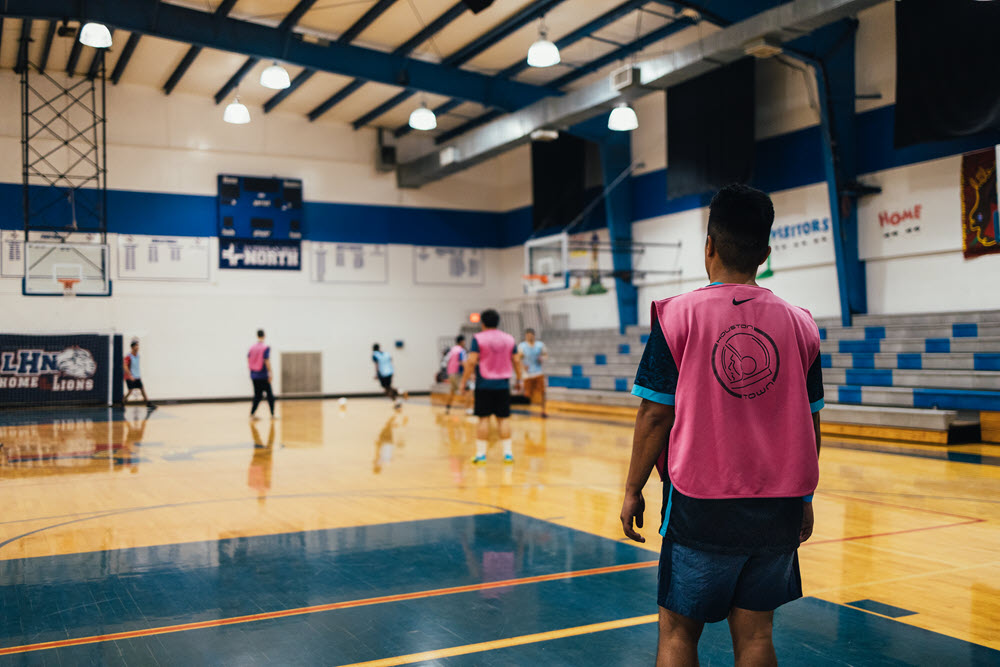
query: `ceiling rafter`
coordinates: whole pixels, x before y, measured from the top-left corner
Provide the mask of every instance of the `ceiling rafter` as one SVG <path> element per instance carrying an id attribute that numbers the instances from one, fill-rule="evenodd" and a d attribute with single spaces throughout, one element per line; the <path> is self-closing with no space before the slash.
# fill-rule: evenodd
<path id="1" fill-rule="evenodd" d="M 192 45 L 164 84 L 163 89 L 165 94 L 169 96 L 200 53 L 203 47 L 196 45 Z M 226 17 L 238 0 L 224 0 L 212 15 L 217 19 Z"/>

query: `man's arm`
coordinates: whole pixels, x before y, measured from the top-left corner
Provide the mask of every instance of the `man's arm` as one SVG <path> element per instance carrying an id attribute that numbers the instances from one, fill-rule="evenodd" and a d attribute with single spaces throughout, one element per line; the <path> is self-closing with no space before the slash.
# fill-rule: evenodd
<path id="1" fill-rule="evenodd" d="M 264 363 L 266 369 L 268 374 L 268 381 L 270 382 L 272 379 L 272 370 L 271 363 L 269 358 L 265 358 Z"/>
<path id="2" fill-rule="evenodd" d="M 520 353 L 516 352 L 512 356 L 512 361 L 514 369 L 516 376 L 516 386 L 520 386 L 522 382 L 523 371 L 521 357 Z"/>
<path id="3" fill-rule="evenodd" d="M 643 399 L 637 415 L 634 433 L 633 446 L 626 484 L 625 495 L 620 518 L 625 535 L 635 541 L 642 543 L 646 541 L 633 527 L 633 519 L 637 528 L 643 528 L 643 514 L 645 507 L 642 491 L 661 453 L 667 445 L 669 434 L 675 419 L 675 407 Z"/>
<path id="4" fill-rule="evenodd" d="M 464 394 L 468 383 L 478 363 L 479 356 L 479 352 L 469 352 L 465 362 L 462 378 L 459 390 L 459 394 Z"/>
<path id="5" fill-rule="evenodd" d="M 803 519 L 800 531 L 800 543 L 803 543 L 809 539 L 813 533 L 815 520 L 812 499 L 811 495 L 807 499 L 803 499 Z M 817 454 L 819 456 L 821 445 L 821 436 L 820 413 L 817 411 L 812 414 Z"/>
<path id="6" fill-rule="evenodd" d="M 132 380 L 134 379 L 131 372 L 131 359 L 128 355 L 124 359 L 124 375 L 126 380 Z"/>

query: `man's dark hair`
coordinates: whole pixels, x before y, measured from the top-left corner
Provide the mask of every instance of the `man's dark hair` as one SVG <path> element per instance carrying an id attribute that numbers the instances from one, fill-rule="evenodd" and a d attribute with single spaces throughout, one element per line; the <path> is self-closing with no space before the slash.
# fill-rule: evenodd
<path id="1" fill-rule="evenodd" d="M 481 322 L 485 328 L 494 328 L 498 327 L 500 319 L 499 313 L 493 309 L 487 309 L 481 313 Z"/>
<path id="2" fill-rule="evenodd" d="M 529 334 L 529 333 L 534 335 L 536 333 L 534 329 L 532 328 L 526 328 L 524 332 L 525 335 Z"/>
<path id="3" fill-rule="evenodd" d="M 455 340 L 456 344 L 460 344 L 464 342 L 465 340 L 465 336 L 463 335 L 458 335 Z"/>
<path id="4" fill-rule="evenodd" d="M 713 240 L 722 263 L 731 270 L 744 274 L 756 273 L 756 269 L 765 259 L 774 217 L 774 208 L 769 196 L 762 191 L 740 184 L 724 186 L 714 197 L 710 205 L 708 234 Z"/>
<path id="5" fill-rule="evenodd" d="M 372 347 L 373 353 L 374 351 L 378 351 L 380 350 L 380 346 L 378 343 L 374 343 Z"/>
<path id="6" fill-rule="evenodd" d="M 259 338 L 263 338 L 265 335 L 265 333 L 263 329 L 258 329 L 257 331 L 257 335 Z"/>
<path id="7" fill-rule="evenodd" d="M 133 348 L 137 347 L 139 345 L 139 341 L 138 340 L 134 340 L 130 342 L 130 347 Z"/>

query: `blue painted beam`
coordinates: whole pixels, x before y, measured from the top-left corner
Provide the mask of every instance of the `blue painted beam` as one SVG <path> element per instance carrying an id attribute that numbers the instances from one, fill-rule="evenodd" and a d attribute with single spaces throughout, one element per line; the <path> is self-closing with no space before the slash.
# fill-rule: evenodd
<path id="1" fill-rule="evenodd" d="M 349 44 L 390 7 L 397 1 L 395 0 L 380 0 L 373 5 L 365 13 L 336 39 L 342 44 Z M 264 103 L 264 113 L 269 113 L 296 89 L 312 77 L 316 70 L 304 69 L 295 79 L 290 87 L 282 91 Z M 340 93 L 336 93 L 309 113 L 309 120 L 314 120 L 331 108 L 342 98 L 332 101 Z M 319 109 L 324 109 L 314 119 L 311 115 Z M 324 108 L 326 104 L 330 105 Z"/>
<path id="2" fill-rule="evenodd" d="M 295 91 L 315 74 L 315 70 L 307 69 L 303 69 L 295 78 L 291 80 L 289 87 L 279 91 L 264 103 L 263 108 L 264 112 L 268 113 Z"/>
<path id="3" fill-rule="evenodd" d="M 66 73 L 68 77 L 73 77 L 75 73 L 83 45 L 74 35 L 73 42 L 67 61 L 66 68 Z M 0 18 L 0 34 L 2 34 L 2 18 Z"/>
<path id="4" fill-rule="evenodd" d="M 123 48 L 111 76 L 111 81 L 115 86 L 119 82 L 142 36 L 136 33 L 132 33 Z"/>
<path id="5" fill-rule="evenodd" d="M 442 64 L 453 67 L 459 67 L 508 36 L 556 7 L 566 0 L 547 0 L 531 5 L 505 20 L 454 53 L 443 59 Z M 352 124 L 355 129 L 359 129 L 414 95 L 416 91 L 404 91 L 354 120 Z"/>
<path id="6" fill-rule="evenodd" d="M 632 162 L 630 132 L 609 132 L 600 143 L 600 150 L 605 192 L 604 200 L 606 216 L 612 248 L 612 256 L 615 280 L 620 332 L 624 334 L 627 326 L 638 324 L 638 291 L 632 278 L 632 224 L 633 216 L 631 180 Z M 598 119 L 606 130 L 606 121 L 603 115 Z"/>
<path id="7" fill-rule="evenodd" d="M 87 75 L 88 80 L 94 80 L 97 76 L 103 66 L 106 55 L 107 49 L 95 49 L 95 52 L 90 64 Z M 110 30 L 112 36 L 114 33 L 114 29 Z"/>
<path id="8" fill-rule="evenodd" d="M 31 40 L 32 19 L 25 19 L 22 23 L 18 45 L 18 53 L 14 71 L 20 74 L 26 70 L 28 62 L 28 51 Z"/>
<path id="9" fill-rule="evenodd" d="M 188 50 L 180 62 L 168 78 L 163 87 L 164 93 L 169 96 L 201 51 L 203 47 L 196 45 L 192 45 Z M 227 16 L 229 12 L 235 4 L 237 0 L 224 0 L 213 13 L 213 17 L 218 19 Z"/>
<path id="10" fill-rule="evenodd" d="M 516 109 L 545 97 L 549 92 L 544 88 L 520 82 L 499 80 L 491 76 L 390 53 L 335 42 L 325 45 L 309 43 L 299 39 L 284 40 L 285 35 L 275 28 L 227 17 L 220 19 L 206 13 L 177 5 L 146 0 L 93 0 L 87 3 L 85 15 L 78 0 L 5 0 L 6 15 L 22 18 L 79 20 L 84 17 L 116 28 L 265 59 L 279 59 L 304 67 L 391 85 L 404 86 L 504 109 Z"/>
<path id="11" fill-rule="evenodd" d="M 192 64 L 203 48 L 199 46 L 191 46 L 185 54 L 180 62 L 173 71 L 163 86 L 163 90 L 165 94 L 169 95 Z"/>
<path id="12" fill-rule="evenodd" d="M 438 32 L 464 13 L 466 7 L 463 2 L 458 2 L 411 38 L 392 51 L 392 55 L 408 55 L 414 49 Z M 342 100 L 362 86 L 366 82 L 356 79 L 314 109 L 307 115 L 312 122 L 331 109 Z M 403 97 L 402 93 L 394 97 Z M 361 126 L 355 124 L 355 129 Z M 403 82 L 397 82 L 398 85 Z"/>
<path id="13" fill-rule="evenodd" d="M 39 72 L 44 72 L 47 67 L 52 45 L 56 31 L 57 26 L 56 21 L 49 21 L 45 37 L 43 43 L 38 65 Z"/>
<path id="14" fill-rule="evenodd" d="M 855 103 L 855 39 L 858 24 L 856 20 L 843 20 L 817 30 L 812 35 L 793 41 L 786 51 L 812 65 L 816 75 L 819 94 L 823 159 L 831 216 L 842 324 L 850 327 L 854 314 L 867 313 L 866 267 L 859 254 L 857 202 L 847 194 L 847 184 L 855 182 L 857 175 Z"/>
<path id="15" fill-rule="evenodd" d="M 285 17 L 278 26 L 278 29 L 285 32 L 290 32 L 291 30 L 306 13 L 310 10 L 317 0 L 300 0 L 296 5 Z"/>
<path id="16" fill-rule="evenodd" d="M 336 40 L 341 43 L 349 43 L 392 5 L 397 0 L 380 0 L 343 33 Z M 268 113 L 272 110 L 314 74 L 315 70 L 306 68 L 291 83 L 289 88 L 278 92 L 264 104 L 264 112 Z M 292 22 L 287 30 L 294 26 Z"/>
<path id="17" fill-rule="evenodd" d="M 237 88 L 244 77 L 256 66 L 260 59 L 255 57 L 249 57 L 243 64 L 230 78 L 214 96 L 215 104 L 219 104 L 230 95 L 233 90 Z"/>
<path id="18" fill-rule="evenodd" d="M 555 42 L 560 50 L 567 47 L 588 36 L 592 33 L 618 20 L 629 13 L 647 4 L 650 0 L 628 0 L 583 25 Z M 510 79 L 528 68 L 525 58 L 499 72 L 496 77 Z M 443 114 L 460 105 L 461 101 L 451 100 L 434 109 L 436 115 Z M 395 137 L 401 137 L 412 131 L 407 124 L 395 129 Z"/>
<path id="19" fill-rule="evenodd" d="M 686 8 L 695 9 L 706 20 L 723 27 L 738 22 L 788 1 L 789 0 L 653 0 L 658 4 L 669 7 L 675 11 L 679 11 Z"/>
<path id="20" fill-rule="evenodd" d="M 683 18 L 648 33 L 639 39 L 590 62 L 558 78 L 548 85 L 560 88 L 617 61 L 621 60 L 634 53 L 679 31 L 695 24 L 691 19 Z M 486 113 L 436 137 L 435 142 L 439 144 L 448 141 L 488 122 L 503 114 L 497 110 L 492 110 Z"/>

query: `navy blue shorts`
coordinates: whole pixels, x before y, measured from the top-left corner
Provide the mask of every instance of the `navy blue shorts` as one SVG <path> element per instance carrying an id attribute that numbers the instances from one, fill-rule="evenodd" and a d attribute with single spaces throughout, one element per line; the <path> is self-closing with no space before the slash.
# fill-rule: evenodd
<path id="1" fill-rule="evenodd" d="M 716 622 L 726 619 L 731 609 L 735 607 L 751 611 L 771 611 L 784 604 L 802 597 L 802 590 L 797 551 L 778 554 L 740 555 L 711 553 L 686 547 L 665 539 L 662 544 L 658 578 L 658 606 L 686 617 L 704 622 Z"/>

